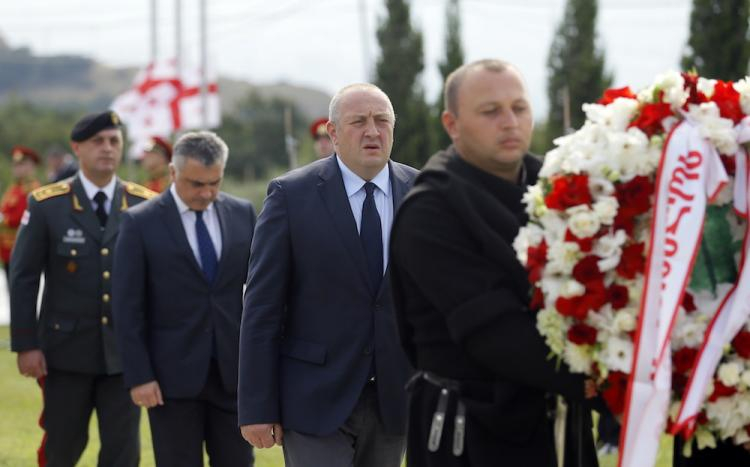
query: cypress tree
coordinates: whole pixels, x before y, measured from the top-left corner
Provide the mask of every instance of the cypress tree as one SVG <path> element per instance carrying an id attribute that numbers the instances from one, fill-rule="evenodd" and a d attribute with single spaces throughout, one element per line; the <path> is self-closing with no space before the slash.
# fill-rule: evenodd
<path id="1" fill-rule="evenodd" d="M 693 7 L 690 20 L 690 34 L 682 60 L 682 68 L 687 71 L 695 68 L 701 76 L 725 80 L 739 80 L 747 74 L 750 57 L 750 44 L 748 40 L 748 27 L 750 3 L 746 0 L 693 0 Z"/>
<path id="2" fill-rule="evenodd" d="M 565 133 L 563 117 L 565 95 L 570 103 L 570 128 L 579 128 L 586 118 L 581 108 L 584 103 L 596 101 L 612 81 L 611 76 L 605 72 L 603 52 L 597 47 L 596 36 L 597 0 L 567 0 L 563 19 L 557 30 L 551 45 L 547 63 L 548 73 L 547 91 L 550 105 L 547 126 L 547 147 L 551 149 L 553 140 Z"/>
<path id="3" fill-rule="evenodd" d="M 418 80 L 424 67 L 423 44 L 422 33 L 411 26 L 409 4 L 404 0 L 386 0 L 387 16 L 380 21 L 376 34 L 380 47 L 380 55 L 377 61 L 375 82 L 389 97 L 394 107 L 397 118 L 394 135 L 392 159 L 420 168 L 430 155 L 432 147 L 431 141 L 433 132 L 430 119 L 430 110 L 425 100 L 423 87 Z"/>
<path id="4" fill-rule="evenodd" d="M 460 35 L 461 31 L 459 0 L 449 0 L 446 10 L 446 25 L 445 56 L 438 66 L 444 83 L 448 75 L 463 64 L 465 59 Z M 439 148 L 443 148 L 451 144 L 451 139 L 445 131 L 442 125 L 441 118 L 441 114 L 444 109 L 444 96 L 441 88 L 434 111 L 434 123 L 436 144 Z"/>

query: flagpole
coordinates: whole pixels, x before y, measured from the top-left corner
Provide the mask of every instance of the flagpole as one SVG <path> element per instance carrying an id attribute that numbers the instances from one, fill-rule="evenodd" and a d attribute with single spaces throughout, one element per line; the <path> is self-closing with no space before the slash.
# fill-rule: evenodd
<path id="1" fill-rule="evenodd" d="M 175 0 L 175 64 L 176 74 L 178 79 L 182 79 L 182 0 Z"/>
<path id="2" fill-rule="evenodd" d="M 151 51 L 150 61 L 152 64 L 155 63 L 158 57 L 158 49 L 157 26 L 157 0 L 151 0 L 150 4 L 151 4 Z"/>
<path id="3" fill-rule="evenodd" d="M 207 52 L 207 4 L 206 0 L 200 0 L 200 24 L 201 44 L 200 48 L 201 58 L 201 78 L 200 76 L 201 82 L 200 84 L 202 128 L 206 130 L 208 126 L 208 96 L 207 69 L 208 65 Z"/>

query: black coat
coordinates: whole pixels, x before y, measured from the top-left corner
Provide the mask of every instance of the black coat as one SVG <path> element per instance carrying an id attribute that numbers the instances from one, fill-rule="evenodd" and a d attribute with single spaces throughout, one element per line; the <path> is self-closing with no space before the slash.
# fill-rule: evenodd
<path id="1" fill-rule="evenodd" d="M 529 290 L 526 271 L 517 260 L 512 242 L 527 218 L 521 200 L 527 185 L 535 183 L 541 163 L 529 155 L 525 157 L 520 183 L 514 184 L 484 172 L 464 161 L 452 147 L 430 158 L 394 221 L 391 240 L 391 277 L 401 340 L 411 362 L 416 368 L 463 382 L 461 399 L 467 404 L 466 449 L 460 459 L 451 455 L 449 442 L 444 442 L 436 454 L 426 452 L 427 435 L 438 397 L 435 386 L 424 383 L 415 388 L 411 401 L 408 457 L 410 466 L 495 465 L 554 465 L 555 456 L 547 393 L 553 392 L 581 402 L 583 398 L 583 376 L 570 374 L 565 368 L 556 369 L 555 361 L 548 358 L 550 352 L 536 328 L 535 315 L 527 309 Z M 585 449 L 589 458 L 595 458 L 589 435 Z M 452 408 L 448 409 L 447 425 L 452 425 Z M 452 428 L 447 428 L 447 440 L 451 440 Z"/>

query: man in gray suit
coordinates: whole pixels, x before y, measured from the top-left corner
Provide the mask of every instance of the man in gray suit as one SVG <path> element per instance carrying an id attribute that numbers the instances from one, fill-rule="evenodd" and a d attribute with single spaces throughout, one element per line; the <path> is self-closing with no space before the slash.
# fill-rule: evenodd
<path id="1" fill-rule="evenodd" d="M 33 191 L 18 236 L 11 264 L 11 349 L 18 354 L 18 368 L 22 375 L 37 378 L 44 391 L 43 426 L 47 434 L 39 451 L 39 463 L 50 467 L 75 465 L 87 444 L 90 416 L 96 409 L 101 443 L 99 465 L 103 467 L 136 466 L 139 460 L 139 410 L 131 401 L 123 385 L 121 363 L 113 329 L 111 280 L 113 251 L 123 210 L 157 194 L 139 185 L 121 181 L 114 175 L 122 157 L 123 141 L 119 118 L 113 111 L 82 117 L 71 133 L 71 146 L 79 161 L 81 169 L 77 176 Z M 40 312 L 37 320 L 37 298 L 41 273 L 46 279 Z"/>
<path id="2" fill-rule="evenodd" d="M 202 467 L 204 442 L 212 465 L 246 467 L 252 464 L 252 449 L 241 437 L 238 425 L 236 404 L 239 329 L 242 310 L 242 292 L 255 222 L 255 212 L 250 203 L 219 191 L 228 154 L 227 145 L 211 131 L 184 134 L 175 145 L 170 171 L 173 182 L 165 193 L 124 213 L 115 258 L 118 273 L 112 278 L 115 299 L 113 308 L 119 342 L 127 351 L 123 356 L 124 381 L 135 404 L 148 408 L 155 459 L 158 466 Z"/>
<path id="3" fill-rule="evenodd" d="M 392 218 L 417 173 L 414 169 L 390 160 L 395 115 L 389 98 L 375 85 L 359 84 L 345 87 L 331 99 L 328 129 L 337 152 L 272 181 L 259 219 L 251 251 L 240 342 L 239 411 L 243 437 L 260 449 L 283 443 L 286 466 L 399 467 L 403 455 L 406 421 L 405 384 L 410 370 L 397 340 L 387 269 L 387 246 Z"/>

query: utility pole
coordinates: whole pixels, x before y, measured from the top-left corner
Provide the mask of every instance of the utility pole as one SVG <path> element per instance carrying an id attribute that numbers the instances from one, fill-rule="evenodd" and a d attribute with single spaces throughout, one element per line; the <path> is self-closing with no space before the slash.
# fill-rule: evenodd
<path id="1" fill-rule="evenodd" d="M 208 126 L 208 78 L 207 71 L 208 67 L 207 50 L 207 0 L 200 0 L 200 38 L 201 70 L 200 68 L 201 78 L 200 90 L 201 96 L 201 121 L 202 129 L 206 130 Z"/>

